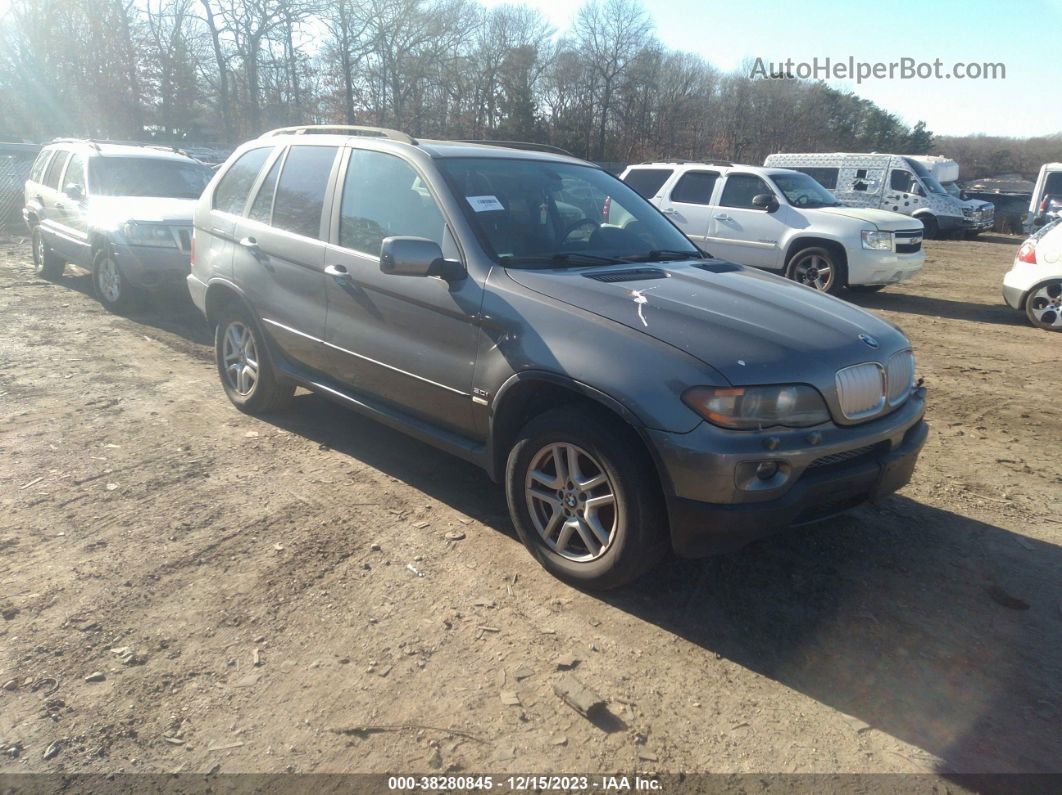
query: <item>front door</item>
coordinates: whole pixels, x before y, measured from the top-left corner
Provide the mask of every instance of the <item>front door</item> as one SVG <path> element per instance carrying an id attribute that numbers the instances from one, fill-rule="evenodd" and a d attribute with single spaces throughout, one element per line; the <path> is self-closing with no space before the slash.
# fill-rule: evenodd
<path id="1" fill-rule="evenodd" d="M 275 159 L 265 175 L 245 216 L 236 221 L 234 239 L 233 276 L 257 310 L 266 331 L 286 358 L 300 367 L 321 370 L 325 364 L 324 336 L 326 310 L 324 230 L 328 228 L 326 212 L 339 147 L 301 144 L 289 148 L 286 153 Z"/>
<path id="2" fill-rule="evenodd" d="M 714 254 L 707 242 L 710 228 L 712 211 L 711 204 L 714 190 L 719 177 L 719 171 L 691 170 L 683 173 L 660 203 L 660 209 L 666 215 L 699 247 Z"/>
<path id="3" fill-rule="evenodd" d="M 781 245 L 786 229 L 778 214 L 752 206 L 752 199 L 760 194 L 778 195 L 757 175 L 731 172 L 726 175 L 717 206 L 712 207 L 710 232 L 705 245 L 713 255 L 746 265 L 770 269 L 780 269 L 782 253 Z"/>
<path id="4" fill-rule="evenodd" d="M 465 436 L 474 436 L 471 394 L 476 338 L 474 323 L 482 301 L 482 287 L 471 276 L 449 283 L 440 278 L 383 274 L 378 257 L 382 240 L 391 236 L 413 236 L 438 241 L 447 260 L 462 258 L 429 185 L 412 165 L 396 155 L 364 149 L 351 149 L 341 190 L 334 200 L 333 244 L 327 247 L 326 262 L 339 277 L 327 277 L 328 307 L 326 342 L 330 357 L 328 371 L 355 391 L 382 400 L 408 413 Z"/>

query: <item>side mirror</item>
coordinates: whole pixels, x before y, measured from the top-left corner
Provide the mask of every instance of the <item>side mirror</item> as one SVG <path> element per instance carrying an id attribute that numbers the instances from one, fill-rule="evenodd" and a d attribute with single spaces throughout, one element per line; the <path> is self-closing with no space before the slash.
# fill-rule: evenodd
<path id="1" fill-rule="evenodd" d="M 967 201 L 969 198 L 965 190 L 960 190 L 959 195 L 960 200 L 965 201 Z"/>
<path id="2" fill-rule="evenodd" d="M 765 194 L 759 194 L 753 197 L 751 203 L 753 208 L 760 209 L 772 214 L 779 208 L 779 204 L 776 198 L 771 194 L 763 193 Z"/>
<path id="3" fill-rule="evenodd" d="M 441 248 L 437 242 L 425 238 L 396 236 L 385 238 L 382 242 L 380 252 L 380 268 L 383 273 L 391 275 L 418 276 L 438 276 L 447 281 L 455 280 L 464 276 L 464 267 L 458 262 L 444 259 Z"/>
<path id="4" fill-rule="evenodd" d="M 65 186 L 64 193 L 71 199 L 78 202 L 84 198 L 84 192 L 81 184 L 71 183 Z"/>

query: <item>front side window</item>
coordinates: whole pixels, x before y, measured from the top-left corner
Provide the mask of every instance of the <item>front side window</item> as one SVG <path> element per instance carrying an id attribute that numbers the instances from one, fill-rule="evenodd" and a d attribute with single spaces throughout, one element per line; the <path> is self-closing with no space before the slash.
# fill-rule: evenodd
<path id="1" fill-rule="evenodd" d="M 732 174 L 727 175 L 720 201 L 721 206 L 749 209 L 758 209 L 753 206 L 752 199 L 756 196 L 762 194 L 773 194 L 763 180 L 753 174 Z"/>
<path id="2" fill-rule="evenodd" d="M 893 169 L 890 174 L 890 189 L 905 193 L 914 193 L 917 184 L 913 175 L 909 172 L 898 169 Z"/>
<path id="3" fill-rule="evenodd" d="M 919 161 L 908 158 L 903 158 L 904 161 L 921 180 L 926 189 L 931 193 L 945 195 L 948 193 L 939 182 L 925 166 Z"/>
<path id="4" fill-rule="evenodd" d="M 624 177 L 623 181 L 645 198 L 652 199 L 673 173 L 673 169 L 634 169 Z"/>
<path id="5" fill-rule="evenodd" d="M 213 208 L 219 211 L 238 215 L 242 213 L 250 191 L 262 167 L 269 155 L 273 151 L 271 147 L 261 147 L 245 152 L 228 170 L 221 179 L 214 191 L 213 200 Z"/>
<path id="6" fill-rule="evenodd" d="M 507 267 L 553 267 L 652 259 L 699 258 L 701 253 L 637 191 L 597 167 L 564 162 L 496 157 L 439 159 L 436 163 L 488 254 Z"/>
<path id="7" fill-rule="evenodd" d="M 209 170 L 201 164 L 168 159 L 128 156 L 104 156 L 93 158 L 90 166 L 93 194 L 112 196 L 157 197 L 188 199 L 198 198 L 209 180 Z"/>
<path id="8" fill-rule="evenodd" d="M 272 225 L 277 228 L 309 238 L 319 238 L 324 199 L 338 147 L 331 146 L 299 145 L 290 149 L 284 163 L 273 202 Z"/>
<path id="9" fill-rule="evenodd" d="M 70 152 L 58 151 L 53 158 L 45 173 L 43 184 L 47 187 L 59 190 L 59 181 L 63 170 L 70 156 Z"/>
<path id="10" fill-rule="evenodd" d="M 783 194 L 791 205 L 798 207 L 816 208 L 840 206 L 840 201 L 814 179 L 803 173 L 796 172 L 789 174 L 774 174 L 769 178 Z"/>
<path id="11" fill-rule="evenodd" d="M 73 154 L 70 159 L 66 172 L 63 178 L 63 191 L 72 185 L 76 185 L 84 189 L 85 185 L 85 166 L 83 157 L 77 154 Z"/>
<path id="12" fill-rule="evenodd" d="M 717 181 L 720 173 L 705 171 L 690 171 L 683 175 L 672 190 L 670 199 L 674 202 L 702 205 L 709 205 Z"/>
<path id="13" fill-rule="evenodd" d="M 375 151 L 355 149 L 351 153 L 342 195 L 338 243 L 343 247 L 378 257 L 383 238 L 393 236 L 412 236 L 430 239 L 443 246 L 445 226 L 443 216 L 430 192 L 413 167 L 396 156 Z"/>

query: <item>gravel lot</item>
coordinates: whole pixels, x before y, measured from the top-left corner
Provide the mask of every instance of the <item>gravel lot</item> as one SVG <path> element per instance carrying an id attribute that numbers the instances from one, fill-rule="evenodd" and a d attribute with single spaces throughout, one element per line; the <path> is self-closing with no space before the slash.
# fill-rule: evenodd
<path id="1" fill-rule="evenodd" d="M 451 771 L 986 772 L 1062 770 L 1062 405 L 1058 398 L 1062 337 L 1035 330 L 1002 304 L 999 286 L 1020 239 L 993 235 L 976 242 L 933 242 L 924 273 L 910 284 L 854 299 L 902 326 L 914 343 L 929 390 L 931 434 L 912 483 L 897 496 L 829 522 L 779 535 L 725 558 L 668 562 L 634 588 L 602 598 L 574 591 L 545 575 L 514 538 L 500 489 L 471 467 L 308 394 L 291 411 L 263 421 L 241 415 L 226 402 L 213 369 L 209 334 L 184 296 L 165 296 L 132 318 L 110 316 L 90 297 L 87 277 L 70 272 L 55 284 L 35 280 L 24 240 L 0 241 L 0 685 L 0 771 Z M 553 694 L 559 663 L 608 702 L 608 712 L 589 722 Z"/>

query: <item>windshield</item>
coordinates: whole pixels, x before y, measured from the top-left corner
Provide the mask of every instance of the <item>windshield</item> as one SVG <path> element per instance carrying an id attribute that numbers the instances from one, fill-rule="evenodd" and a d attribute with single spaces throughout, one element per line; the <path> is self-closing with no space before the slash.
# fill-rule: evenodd
<path id="1" fill-rule="evenodd" d="M 803 173 L 769 175 L 770 179 L 785 196 L 789 203 L 797 207 L 816 208 L 842 206 L 834 195 L 813 178 Z"/>
<path id="2" fill-rule="evenodd" d="M 948 194 L 956 198 L 961 198 L 961 190 L 956 182 L 953 181 L 941 184 Z"/>
<path id="3" fill-rule="evenodd" d="M 210 169 L 200 164 L 156 158 L 116 157 L 99 157 L 91 159 L 90 176 L 92 193 L 98 195 L 181 198 L 194 199 L 200 196 L 210 177 Z"/>
<path id="4" fill-rule="evenodd" d="M 618 179 L 595 167 L 559 162 L 494 158 L 447 158 L 436 161 L 488 252 L 500 263 L 509 267 L 553 267 L 564 264 L 581 265 L 653 260 L 699 258 L 703 256 L 693 244 L 642 197 Z"/>
<path id="5" fill-rule="evenodd" d="M 921 180 L 929 192 L 933 193 L 946 195 L 948 193 L 940 183 L 931 174 L 921 162 L 909 158 L 902 158 Z"/>

